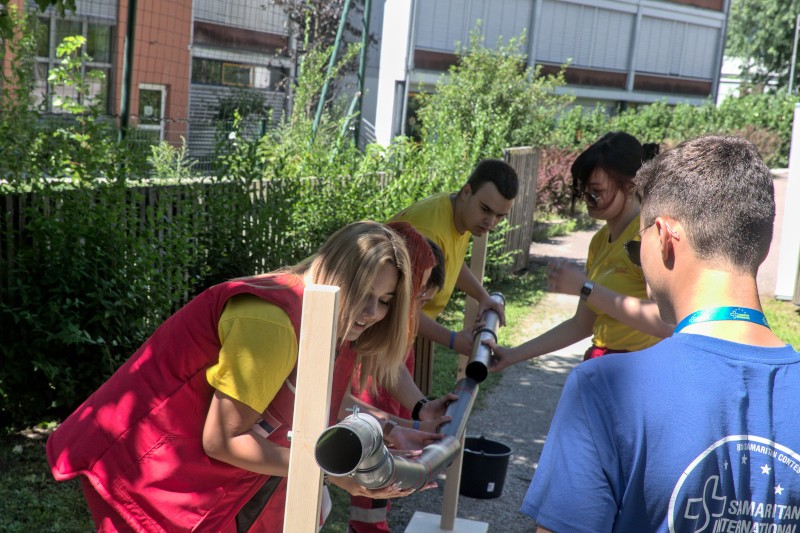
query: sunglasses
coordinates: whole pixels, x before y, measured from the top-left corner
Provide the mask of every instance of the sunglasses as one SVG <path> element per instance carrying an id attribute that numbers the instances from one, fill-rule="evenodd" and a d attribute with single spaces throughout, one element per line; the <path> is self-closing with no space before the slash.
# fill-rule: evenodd
<path id="1" fill-rule="evenodd" d="M 642 267 L 641 262 L 641 241 L 635 240 L 631 240 L 624 243 L 625 249 L 628 256 L 631 262 L 636 266 L 640 268 Z"/>
<path id="2" fill-rule="evenodd" d="M 655 224 L 651 222 L 651 224 L 637 232 L 637 240 L 630 240 L 625 242 L 624 245 L 626 252 L 631 262 L 636 266 L 641 268 L 641 237 L 644 232 Z"/>
<path id="3" fill-rule="evenodd" d="M 600 197 L 587 191 L 580 191 L 574 188 L 573 187 L 572 192 L 575 197 L 579 199 L 585 199 L 589 207 L 595 208 L 599 206 Z"/>

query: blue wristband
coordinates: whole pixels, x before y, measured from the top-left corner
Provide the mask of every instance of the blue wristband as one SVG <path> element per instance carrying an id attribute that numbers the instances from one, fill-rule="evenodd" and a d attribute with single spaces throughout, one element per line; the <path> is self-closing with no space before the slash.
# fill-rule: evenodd
<path id="1" fill-rule="evenodd" d="M 418 420 L 414 420 L 412 426 L 413 429 L 415 430 L 419 430 L 420 428 L 420 421 Z"/>
<path id="2" fill-rule="evenodd" d="M 456 336 L 456 332 L 451 330 L 450 334 L 449 345 L 448 344 L 449 349 L 453 350 L 454 348 Z"/>

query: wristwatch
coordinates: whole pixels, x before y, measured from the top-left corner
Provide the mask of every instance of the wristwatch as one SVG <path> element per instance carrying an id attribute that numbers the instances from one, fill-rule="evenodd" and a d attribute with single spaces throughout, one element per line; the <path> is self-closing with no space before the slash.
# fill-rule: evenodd
<path id="1" fill-rule="evenodd" d="M 580 291 L 580 299 L 584 301 L 588 298 L 592 291 L 594 287 L 594 282 L 587 280 L 583 285 Z"/>
<path id="2" fill-rule="evenodd" d="M 420 420 L 420 414 L 422 407 L 429 401 L 427 397 L 423 397 L 415 404 L 412 410 L 412 420 Z"/>

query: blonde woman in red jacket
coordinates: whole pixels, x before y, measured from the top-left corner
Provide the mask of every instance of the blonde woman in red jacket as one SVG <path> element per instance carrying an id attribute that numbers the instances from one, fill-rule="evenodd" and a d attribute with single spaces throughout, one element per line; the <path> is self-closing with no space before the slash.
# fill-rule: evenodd
<path id="1" fill-rule="evenodd" d="M 401 238 L 386 226 L 373 222 L 358 222 L 338 230 L 309 260 L 276 273 L 233 280 L 205 290 L 161 325 L 137 352 L 51 435 L 47 444 L 48 459 L 56 480 L 80 477 L 98 531 L 176 531 L 282 531 L 294 396 L 294 379 L 304 286 L 309 283 L 335 285 L 341 287 L 337 351 L 344 354 L 336 359 L 330 418 L 332 424 L 356 363 L 379 383 L 391 387 L 402 369 L 407 351 L 411 272 L 408 254 Z M 399 449 L 420 448 L 430 434 L 398 427 L 390 435 Z M 381 498 L 407 495 L 394 489 L 367 490 L 346 477 L 330 479 L 352 494 Z"/>

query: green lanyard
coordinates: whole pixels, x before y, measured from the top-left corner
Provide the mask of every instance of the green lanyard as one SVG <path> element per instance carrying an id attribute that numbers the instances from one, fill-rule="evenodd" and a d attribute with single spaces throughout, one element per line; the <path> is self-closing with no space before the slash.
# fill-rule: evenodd
<path id="1" fill-rule="evenodd" d="M 698 310 L 684 318 L 676 327 L 673 334 L 677 334 L 686 327 L 692 324 L 714 321 L 745 321 L 761 325 L 770 329 L 765 315 L 761 312 L 752 308 L 728 306 L 726 307 L 718 307 L 707 309 Z"/>

